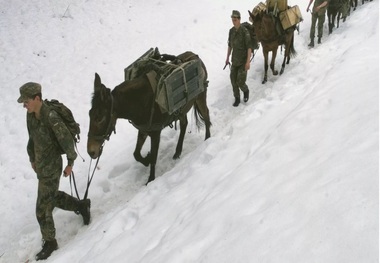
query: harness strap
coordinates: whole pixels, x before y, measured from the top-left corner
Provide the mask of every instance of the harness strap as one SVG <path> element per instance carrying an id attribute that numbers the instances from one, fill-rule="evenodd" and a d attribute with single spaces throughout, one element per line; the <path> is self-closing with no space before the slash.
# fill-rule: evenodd
<path id="1" fill-rule="evenodd" d="M 70 178 L 70 182 L 71 194 L 73 196 L 72 184 L 74 185 L 74 189 L 77 197 L 79 200 L 84 200 L 87 199 L 89 188 L 93 178 L 99 162 L 100 156 L 97 159 L 95 166 L 92 173 L 91 177 L 90 178 L 90 173 L 92 160 L 91 160 L 88 173 L 87 184 L 86 190 L 84 195 L 83 199 L 80 198 L 77 188 L 74 172 L 72 171 Z M 79 214 L 79 211 L 75 211 L 75 213 Z"/>
<path id="2" fill-rule="evenodd" d="M 183 64 L 180 66 L 180 68 L 183 74 L 183 78 L 185 86 L 185 90 L 186 100 L 187 102 L 188 94 L 188 89 L 186 77 L 184 67 L 182 66 Z"/>

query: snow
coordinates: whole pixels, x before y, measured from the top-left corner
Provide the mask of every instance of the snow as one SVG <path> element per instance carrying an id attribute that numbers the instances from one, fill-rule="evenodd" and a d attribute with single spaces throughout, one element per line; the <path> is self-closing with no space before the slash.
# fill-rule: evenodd
<path id="1" fill-rule="evenodd" d="M 304 19 L 295 38 L 295 46 L 298 56 L 292 60 L 281 77 L 268 74 L 268 82 L 263 86 L 263 57 L 260 49 L 252 62 L 247 81 L 251 94 L 249 102 L 234 109 L 228 69 L 223 70 L 227 49 L 227 33 L 232 26 L 230 15 L 233 8 L 242 11 L 242 21 L 248 21 L 248 12 L 259 2 L 235 1 L 156 0 L 38 1 L 2 0 L 0 22 L 0 80 L 2 93 L 0 126 L 0 172 L 2 179 L 0 194 L 2 205 L 0 232 L 0 262 L 32 262 L 41 245 L 41 237 L 34 210 L 37 190 L 37 179 L 31 168 L 26 151 L 27 136 L 25 110 L 16 102 L 21 84 L 34 80 L 42 84 L 44 98 L 57 98 L 71 108 L 82 129 L 82 140 L 77 147 L 85 162 L 78 157 L 74 167 L 80 195 L 84 194 L 90 164 L 94 166 L 86 152 L 86 144 L 94 76 L 97 71 L 106 87 L 112 88 L 122 82 L 125 68 L 151 47 L 158 47 L 161 53 L 179 54 L 190 49 L 203 59 L 209 74 L 208 104 L 212 120 L 211 138 L 204 142 L 204 128 L 197 132 L 191 115 L 181 160 L 172 160 L 179 132 L 167 127 L 162 133 L 155 181 L 145 186 L 150 170 L 134 160 L 133 155 L 137 133 L 136 129 L 125 120 L 117 121 L 117 131 L 106 144 L 89 191 L 92 202 L 92 220 L 90 226 L 83 226 L 82 217 L 56 208 L 54 212 L 59 247 L 46 262 L 131 262 L 154 263 L 203 262 L 207 263 L 286 262 L 379 262 L 379 5 L 377 0 L 360 6 L 329 36 L 326 19 L 322 44 L 312 49 L 307 49 L 311 19 L 310 13 L 306 13 L 307 1 L 288 1 L 289 5 L 299 4 Z M 70 193 L 69 179 L 62 177 L 60 189 Z M 283 55 L 279 52 L 275 67 L 280 68 Z M 143 156 L 150 150 L 148 142 L 143 149 Z"/>

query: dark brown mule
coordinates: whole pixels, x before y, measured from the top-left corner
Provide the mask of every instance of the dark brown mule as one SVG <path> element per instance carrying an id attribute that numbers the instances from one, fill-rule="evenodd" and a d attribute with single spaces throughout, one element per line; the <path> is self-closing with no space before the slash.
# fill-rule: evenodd
<path id="1" fill-rule="evenodd" d="M 296 54 L 294 47 L 294 33 L 295 27 L 292 27 L 286 30 L 285 33 L 284 39 L 281 39 L 281 36 L 276 29 L 275 19 L 272 15 L 267 13 L 266 11 L 262 10 L 263 11 L 258 11 L 253 14 L 248 10 L 258 41 L 261 42 L 265 63 L 264 68 L 265 72 L 264 75 L 263 84 L 267 82 L 268 58 L 269 52 L 272 52 L 272 57 L 270 65 L 273 75 L 278 75 L 278 71 L 275 68 L 275 61 L 279 44 L 280 45 L 285 45 L 285 53 L 284 58 L 280 72 L 280 76 L 284 72 L 285 68 L 285 62 L 289 65 L 290 57 Z"/>
<path id="2" fill-rule="evenodd" d="M 329 34 L 331 34 L 335 25 L 335 19 L 337 24 L 337 28 L 339 28 L 339 24 L 341 17 L 344 23 L 348 14 L 349 16 L 350 12 L 350 7 L 351 3 L 349 2 L 352 0 L 331 0 L 328 5 L 327 10 L 329 32 Z M 357 4 L 357 0 L 356 1 L 356 6 Z M 346 15 L 344 18 L 343 15 Z"/>
<path id="3" fill-rule="evenodd" d="M 92 107 L 89 112 L 90 118 L 90 123 L 87 146 L 87 151 L 91 158 L 98 158 L 101 154 L 104 141 L 109 139 L 111 133 L 115 130 L 116 120 L 119 118 L 127 119 L 139 130 L 136 147 L 134 153 L 135 159 L 146 166 L 150 165 L 150 172 L 148 183 L 155 179 L 155 167 L 157 159 L 161 130 L 172 123 L 174 121 L 179 120 L 180 124 L 180 134 L 175 153 L 173 157 L 176 160 L 181 155 L 186 128 L 188 123 L 187 116 L 188 111 L 194 106 L 194 110 L 197 126 L 200 126 L 199 118 L 206 125 L 205 139 L 210 138 L 210 128 L 211 124 L 206 100 L 207 94 L 207 71 L 202 61 L 202 69 L 201 76 L 205 85 L 205 90 L 182 107 L 177 114 L 170 115 L 166 113 L 162 114 L 158 105 L 154 100 L 154 94 L 150 83 L 146 74 L 129 81 L 125 81 L 114 88 L 112 91 L 101 83 L 99 75 L 95 73 L 94 91 L 92 102 Z M 183 62 L 198 59 L 200 58 L 192 52 L 185 52 L 177 57 Z M 151 147 L 150 152 L 146 157 L 142 157 L 141 150 L 148 135 L 151 139 Z"/>

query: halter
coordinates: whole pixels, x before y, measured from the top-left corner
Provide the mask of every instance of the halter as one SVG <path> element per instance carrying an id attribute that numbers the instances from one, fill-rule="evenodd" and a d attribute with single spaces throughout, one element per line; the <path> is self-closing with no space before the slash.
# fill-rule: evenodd
<path id="1" fill-rule="evenodd" d="M 115 132 L 115 127 L 116 126 L 112 125 L 112 121 L 114 106 L 114 99 L 112 95 L 111 91 L 109 88 L 109 93 L 111 100 L 110 116 L 108 125 L 104 135 L 92 135 L 89 131 L 88 136 L 88 138 L 91 138 L 97 140 L 109 140 L 110 136 L 112 132 Z"/>

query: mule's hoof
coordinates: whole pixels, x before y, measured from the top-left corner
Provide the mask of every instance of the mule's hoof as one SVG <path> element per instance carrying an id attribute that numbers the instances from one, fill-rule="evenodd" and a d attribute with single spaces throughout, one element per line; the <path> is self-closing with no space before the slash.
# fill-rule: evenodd
<path id="1" fill-rule="evenodd" d="M 149 176 L 149 178 L 145 185 L 147 186 L 150 182 L 151 182 L 156 178 L 151 179 Z"/>
<path id="2" fill-rule="evenodd" d="M 265 84 L 267 81 L 267 79 L 264 79 L 262 82 L 262 84 Z"/>
<path id="3" fill-rule="evenodd" d="M 180 158 L 180 154 L 177 154 L 177 153 L 173 155 L 173 159 L 176 160 Z"/>
<path id="4" fill-rule="evenodd" d="M 278 75 L 278 71 L 274 71 L 273 74 L 273 75 L 277 76 L 275 75 Z"/>
<path id="5" fill-rule="evenodd" d="M 145 166 L 148 167 L 150 165 L 151 159 L 151 153 L 149 152 L 146 157 L 142 159 L 141 163 Z"/>

